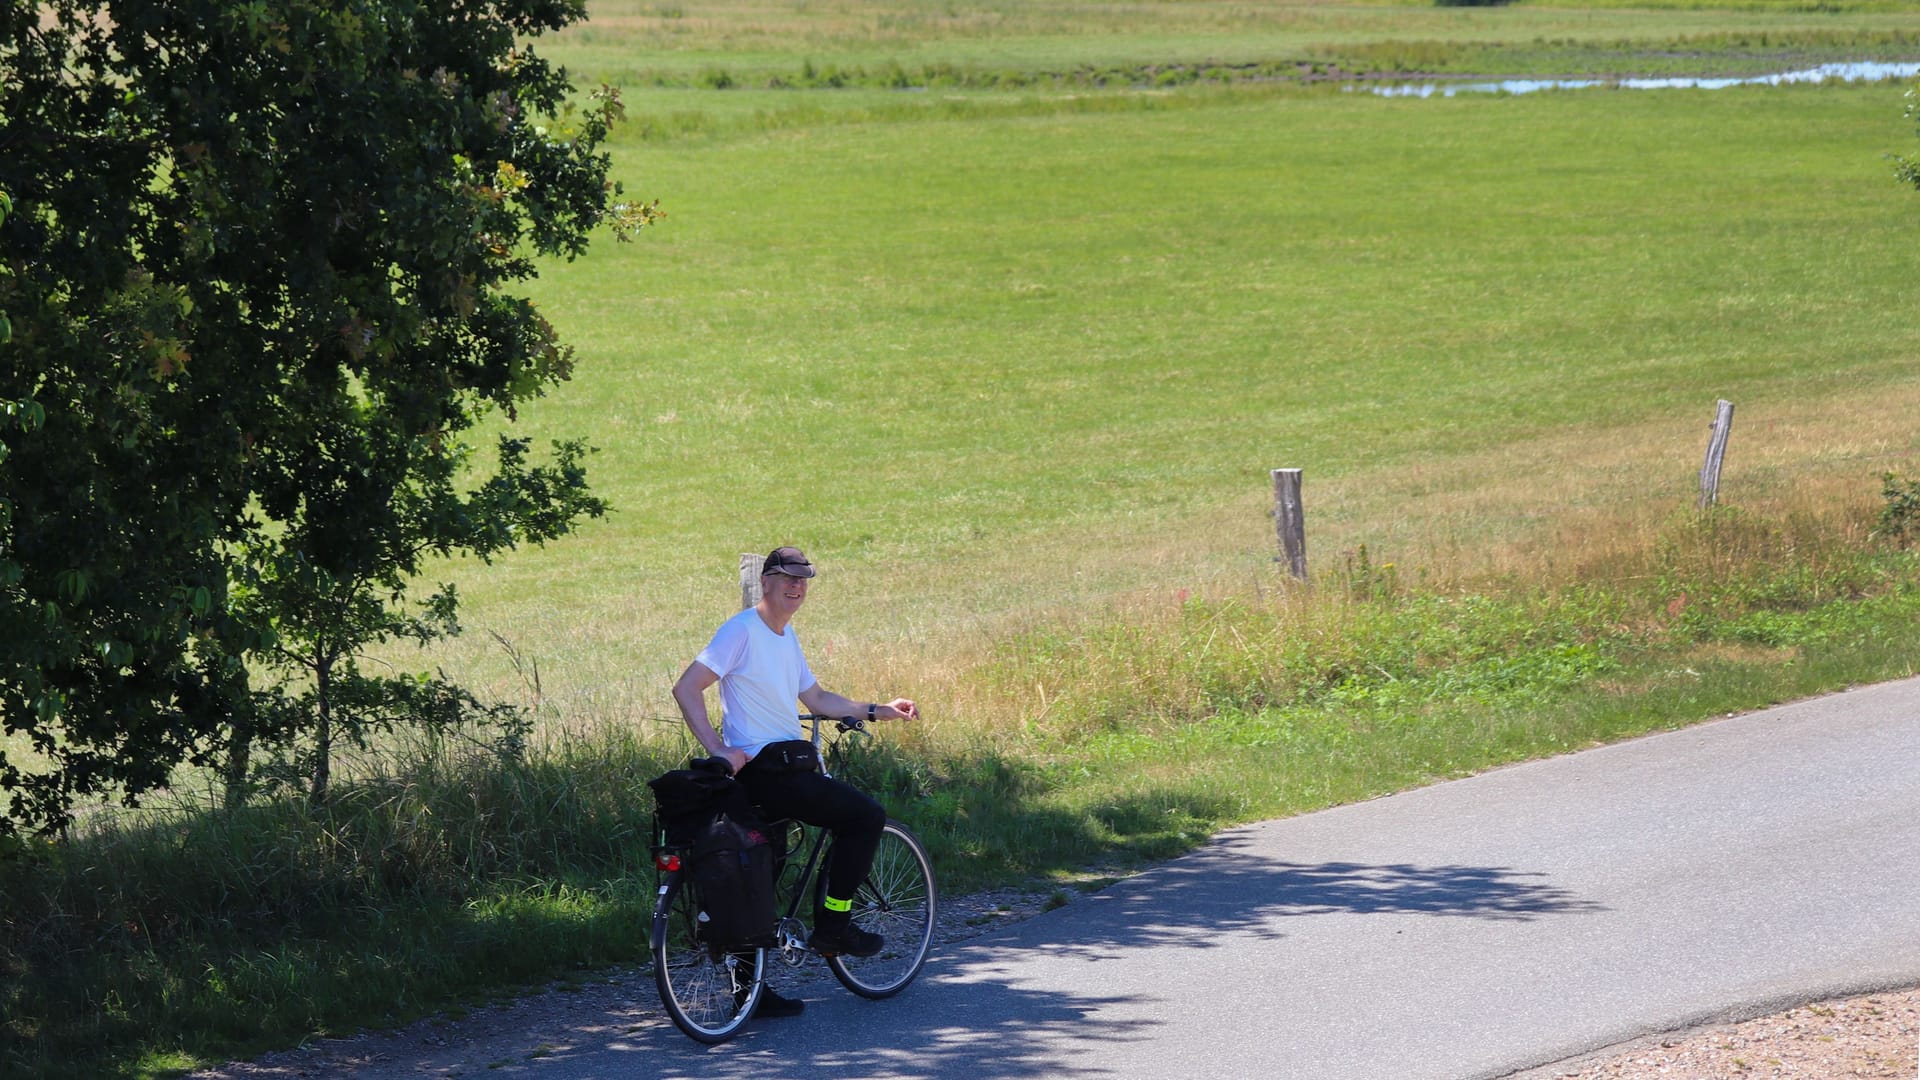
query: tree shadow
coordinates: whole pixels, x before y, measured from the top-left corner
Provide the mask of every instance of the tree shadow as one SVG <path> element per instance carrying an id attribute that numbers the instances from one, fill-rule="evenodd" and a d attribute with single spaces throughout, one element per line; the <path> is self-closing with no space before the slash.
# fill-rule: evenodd
<path id="1" fill-rule="evenodd" d="M 1087 1049 L 1150 1041 L 1159 1022 L 1116 1024 L 1101 1021 L 1100 1010 L 1125 1003 L 1132 998 L 1021 989 L 995 982 L 955 981 L 933 977 L 895 1000 L 875 1002 L 856 999 L 834 987 L 816 997 L 797 1027 L 758 1025 L 733 1043 L 713 1048 L 694 1047 L 669 1026 L 636 1046 L 662 1080 L 747 1080 L 867 1077 L 991 1077 L 1001 1080 L 1110 1077 L 1121 1075 L 1110 1068 L 1089 1064 Z M 659 1039 L 680 1041 L 679 1047 L 657 1045 Z"/>
<path id="2" fill-rule="evenodd" d="M 1153 950 L 1221 948 L 1284 939 L 1289 919 L 1422 916 L 1517 922 L 1605 911 L 1604 907 L 1551 884 L 1543 874 L 1502 867 L 1353 862 L 1296 863 L 1262 857 L 1246 839 L 1228 836 L 1195 853 L 1018 925 L 948 946 L 907 993 L 888 1002 L 858 1001 L 830 983 L 809 988 L 809 1012 L 798 1020 L 756 1023 L 734 1042 L 715 1049 L 693 1045 L 662 1019 L 651 1001 L 636 1004 L 634 1019 L 646 1019 L 615 1038 L 587 1039 L 551 1055 L 557 1077 L 628 1075 L 641 1065 L 661 1078 L 839 1078 L 851 1076 L 1040 1078 L 1115 1076 L 1112 1063 L 1133 1057 L 1112 1051 L 1116 1043 L 1152 1044 L 1166 1019 L 1140 1019 L 1161 1010 L 1153 975 L 1127 972 L 1117 963 Z M 528 1062 L 505 1071 L 541 1075 L 544 1062 Z"/>
<path id="3" fill-rule="evenodd" d="M 1607 908 L 1548 882 L 1546 874 L 1507 867 L 1339 861 L 1310 864 L 1270 859 L 1253 852 L 1249 838 L 1228 835 L 1194 853 L 1118 883 L 1072 906 L 1077 915 L 1060 926 L 1046 916 L 1012 930 L 1036 948 L 1085 951 L 1164 947 L 1216 948 L 1242 935 L 1269 941 L 1284 937 L 1285 919 L 1318 915 L 1412 915 L 1522 922 L 1553 916 L 1596 914 Z"/>
<path id="4" fill-rule="evenodd" d="M 626 973 L 604 999 L 519 1019 L 519 1005 L 462 1023 L 478 1030 L 433 1040 L 435 1045 L 366 1046 L 369 1057 L 335 1060 L 338 1072 L 307 1065 L 297 1075 L 330 1080 L 451 1075 L 484 1068 L 489 1075 L 563 1079 L 636 1076 L 717 1079 L 897 1077 L 1094 1078 L 1122 1075 L 1111 1064 L 1136 1059 L 1115 1044 L 1141 1044 L 1145 1056 L 1171 1017 L 1153 972 L 1177 962 L 1162 954 L 1132 970 L 1122 963 L 1155 951 L 1221 949 L 1284 940 L 1301 920 L 1426 917 L 1516 922 L 1599 913 L 1606 908 L 1553 885 L 1544 874 L 1507 867 L 1342 861 L 1303 863 L 1265 857 L 1248 837 L 1229 834 L 1201 849 L 1057 910 L 938 950 L 918 982 L 897 998 L 876 1002 L 855 998 L 826 977 L 818 961 L 776 977 L 782 991 L 807 997 L 808 1011 L 799 1019 L 755 1021 L 732 1042 L 712 1048 L 691 1042 L 665 1019 L 646 969 Z M 213 1075 L 282 1076 L 271 1072 Z"/>
<path id="5" fill-rule="evenodd" d="M 459 1020 L 419 1024 L 402 1031 L 351 1036 L 194 1073 L 194 1080 L 406 1080 L 476 1075 L 584 1080 L 645 1077 L 651 1080 L 895 1077 L 1093 1078 L 1118 1075 L 1109 1069 L 1086 1066 L 1086 1049 L 1149 1041 L 1158 1022 L 1116 1024 L 1098 1014 L 1137 999 L 1130 996 L 1014 987 L 950 958 L 936 958 L 914 986 L 892 1000 L 871 1001 L 855 997 L 827 978 L 818 960 L 804 986 L 795 986 L 790 972 L 781 979 L 781 991 L 808 999 L 807 1013 L 796 1019 L 754 1020 L 729 1043 L 708 1047 L 688 1039 L 665 1017 L 646 969 L 624 974 L 616 987 L 520 1000 L 482 1009 Z"/>

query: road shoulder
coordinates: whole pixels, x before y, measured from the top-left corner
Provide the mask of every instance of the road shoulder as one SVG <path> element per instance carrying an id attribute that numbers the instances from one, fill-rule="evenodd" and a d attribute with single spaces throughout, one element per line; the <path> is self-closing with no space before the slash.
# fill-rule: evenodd
<path id="1" fill-rule="evenodd" d="M 1828 1080 L 1920 1080 L 1920 988 L 1908 988 L 1813 1002 L 1758 1018 L 1719 1023 L 1645 1037 L 1511 1076 L 1510 1080 L 1722 1080 L 1735 1077 L 1795 1077 Z"/>

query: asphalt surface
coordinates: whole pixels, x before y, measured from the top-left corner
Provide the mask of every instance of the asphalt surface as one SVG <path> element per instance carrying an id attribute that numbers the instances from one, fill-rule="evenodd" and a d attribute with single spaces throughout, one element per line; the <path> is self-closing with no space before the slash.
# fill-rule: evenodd
<path id="1" fill-rule="evenodd" d="M 468 1071 L 476 1056 L 368 1051 L 357 1076 L 525 1075 L 564 1080 L 607 1077 L 798 1078 L 1301 1078 L 1305 1080 L 1454 1080 L 1507 1077 L 1645 1035 L 1749 1016 L 1838 994 L 1920 984 L 1920 679 L 1837 695 L 1224 834 L 1202 850 L 1002 932 L 965 941 L 934 959 L 916 984 L 896 1000 L 868 1003 L 831 986 L 813 991 L 804 1018 L 756 1023 L 731 1044 L 707 1049 L 682 1038 L 636 990 L 623 1006 L 503 1042 L 484 1070 Z"/>

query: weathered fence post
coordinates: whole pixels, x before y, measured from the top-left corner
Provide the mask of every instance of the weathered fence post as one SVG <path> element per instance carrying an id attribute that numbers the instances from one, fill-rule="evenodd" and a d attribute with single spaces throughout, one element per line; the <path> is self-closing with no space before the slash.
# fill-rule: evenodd
<path id="1" fill-rule="evenodd" d="M 1716 503 L 1723 460 L 1730 432 L 1734 408 L 1733 402 L 1719 399 L 1705 460 L 1700 475 L 1700 488 L 1699 507 L 1705 510 Z"/>
<path id="2" fill-rule="evenodd" d="M 761 598 L 761 578 L 766 556 L 762 554 L 741 553 L 739 565 L 740 583 L 743 609 L 755 606 Z"/>
<path id="3" fill-rule="evenodd" d="M 1304 516 L 1301 497 L 1302 469 L 1276 469 L 1271 471 L 1275 498 L 1274 516 L 1282 557 L 1289 565 L 1289 572 L 1296 579 L 1306 581 L 1308 577 L 1304 530 Z"/>

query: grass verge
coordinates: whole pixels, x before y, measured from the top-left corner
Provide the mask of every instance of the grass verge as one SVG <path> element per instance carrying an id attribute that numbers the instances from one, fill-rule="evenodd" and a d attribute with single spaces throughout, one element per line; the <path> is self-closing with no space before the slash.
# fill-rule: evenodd
<path id="1" fill-rule="evenodd" d="M 1920 561 L 1864 503 L 1822 511 L 1681 513 L 1607 549 L 1610 573 L 1447 580 L 1353 551 L 1313 590 L 1273 580 L 1261 591 L 1145 602 L 1078 625 L 1037 627 L 956 667 L 949 696 L 969 699 L 969 724 L 896 728 L 855 755 L 850 778 L 880 795 L 931 844 L 945 889 L 960 890 L 1123 870 L 1179 853 L 1225 825 L 1334 805 L 1860 682 L 1910 674 L 1920 650 Z M 472 742 L 435 742 L 404 748 L 322 808 L 281 801 L 236 812 L 183 806 L 20 852 L 0 866 L 6 908 L 0 928 L 0 1066 L 18 1076 L 149 1076 L 368 1025 L 389 1025 L 579 968 L 642 960 L 650 886 L 646 780 L 685 753 L 678 737 L 643 738 L 625 726 L 577 734 L 504 755 Z M 1889 494 L 1882 519 L 1906 505 Z"/>

